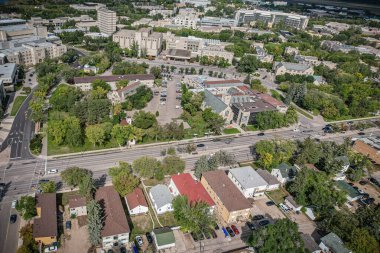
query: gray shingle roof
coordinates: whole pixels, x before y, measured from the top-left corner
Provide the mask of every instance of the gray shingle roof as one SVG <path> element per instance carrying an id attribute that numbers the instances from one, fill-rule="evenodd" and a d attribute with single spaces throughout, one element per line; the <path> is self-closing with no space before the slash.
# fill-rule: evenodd
<path id="1" fill-rule="evenodd" d="M 244 166 L 246 167 L 235 168 L 230 170 L 229 172 L 240 184 L 244 189 L 248 189 L 267 185 L 267 183 L 253 168 L 249 166 Z"/>
<path id="2" fill-rule="evenodd" d="M 351 253 L 351 251 L 346 248 L 343 243 L 341 239 L 334 233 L 329 233 L 329 234 L 321 238 L 321 241 L 335 253 Z"/>
<path id="3" fill-rule="evenodd" d="M 278 67 L 284 66 L 285 68 L 289 70 L 300 71 L 304 71 L 310 68 L 310 66 L 306 64 L 293 63 L 287 62 L 275 62 L 275 66 Z"/>
<path id="4" fill-rule="evenodd" d="M 206 106 L 211 108 L 214 112 L 218 113 L 218 114 L 224 110 L 228 107 L 225 103 L 206 89 L 205 88 L 204 94 L 205 92 L 205 97 L 204 101 Z"/>
<path id="5" fill-rule="evenodd" d="M 266 170 L 260 169 L 259 168 L 256 172 L 269 184 L 267 185 L 275 185 L 280 183 L 277 179 L 276 177 L 271 174 Z"/>
<path id="6" fill-rule="evenodd" d="M 166 205 L 171 203 L 173 199 L 173 197 L 169 190 L 167 186 L 160 184 L 151 188 L 150 193 L 152 197 L 154 202 L 157 206 L 158 209 Z"/>

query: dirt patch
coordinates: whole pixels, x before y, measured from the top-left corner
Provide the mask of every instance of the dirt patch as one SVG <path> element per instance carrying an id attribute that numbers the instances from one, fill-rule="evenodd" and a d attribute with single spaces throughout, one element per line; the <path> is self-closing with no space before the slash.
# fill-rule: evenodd
<path id="1" fill-rule="evenodd" d="M 87 225 L 87 215 L 85 216 L 81 216 L 77 217 L 79 227 L 82 227 Z"/>
<path id="2" fill-rule="evenodd" d="M 81 228 L 74 219 L 72 225 L 72 230 L 69 232 L 71 236 L 67 236 L 65 241 L 62 244 L 62 249 L 61 247 L 63 253 L 83 252 L 87 252 L 87 251 L 91 246 L 89 242 L 88 241 L 88 235 L 87 226 L 83 226 Z"/>
<path id="3" fill-rule="evenodd" d="M 147 213 L 146 215 L 141 215 L 131 216 L 131 218 L 133 225 L 132 234 L 135 235 L 140 234 L 144 234 L 147 232 L 151 232 L 153 229 L 152 222 L 150 217 Z"/>

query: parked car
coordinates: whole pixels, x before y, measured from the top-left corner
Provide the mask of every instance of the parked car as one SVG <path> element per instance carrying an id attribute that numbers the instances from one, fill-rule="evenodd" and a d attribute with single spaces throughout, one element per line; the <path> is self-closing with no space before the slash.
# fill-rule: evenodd
<path id="1" fill-rule="evenodd" d="M 39 184 L 49 182 L 49 180 L 47 179 L 41 179 L 40 181 L 39 179 Z"/>
<path id="2" fill-rule="evenodd" d="M 226 229 L 228 233 L 231 237 L 234 237 L 235 235 L 234 231 L 229 227 L 226 227 Z"/>
<path id="3" fill-rule="evenodd" d="M 56 169 L 51 169 L 46 173 L 49 174 L 54 174 L 58 173 L 58 170 Z"/>
<path id="4" fill-rule="evenodd" d="M 281 203 L 279 204 L 279 208 L 285 212 L 291 211 L 290 210 L 285 204 Z"/>
<path id="5" fill-rule="evenodd" d="M 246 222 L 247 227 L 251 230 L 255 230 L 256 229 L 255 225 L 251 222 L 247 221 L 249 222 Z"/>
<path id="6" fill-rule="evenodd" d="M 17 202 L 17 200 L 13 200 L 11 206 L 12 208 L 16 208 Z"/>
<path id="7" fill-rule="evenodd" d="M 67 221 L 66 221 L 65 225 L 67 230 L 71 230 L 71 221 L 69 220 Z"/>
<path id="8" fill-rule="evenodd" d="M 238 229 L 235 225 L 231 225 L 231 227 L 235 234 L 236 235 L 240 234 L 239 230 Z"/>
<path id="9" fill-rule="evenodd" d="M 201 143 L 196 145 L 198 147 L 205 147 L 205 144 Z"/>
<path id="10" fill-rule="evenodd" d="M 365 180 L 362 180 L 358 182 L 360 183 L 358 184 L 363 185 L 365 185 L 369 182 Z"/>
<path id="11" fill-rule="evenodd" d="M 17 221 L 17 214 L 12 214 L 10 217 L 10 223 L 13 224 Z"/>
<path id="12" fill-rule="evenodd" d="M 259 222 L 259 225 L 263 227 L 269 225 L 270 224 L 269 220 L 263 220 Z"/>
<path id="13" fill-rule="evenodd" d="M 264 136 L 266 134 L 262 132 L 258 134 L 256 135 L 258 136 Z"/>
<path id="14" fill-rule="evenodd" d="M 366 134 L 364 132 L 360 132 L 359 131 L 358 135 L 362 136 Z"/>
<path id="15" fill-rule="evenodd" d="M 264 219 L 264 216 L 262 215 L 256 215 L 255 216 L 254 215 L 252 219 L 253 221 L 260 220 Z"/>
<path id="16" fill-rule="evenodd" d="M 148 243 L 151 243 L 149 244 L 153 243 L 153 238 L 149 232 L 146 232 L 146 235 L 145 233 Z"/>
<path id="17" fill-rule="evenodd" d="M 215 230 L 219 230 L 220 229 L 217 223 L 215 226 Z"/>
<path id="18" fill-rule="evenodd" d="M 359 193 L 363 195 L 364 194 L 366 193 L 362 190 L 361 189 L 357 189 Z"/>
<path id="19" fill-rule="evenodd" d="M 143 245 L 143 240 L 141 236 L 139 235 L 138 234 L 135 238 L 135 239 L 137 243 L 140 247 Z"/>
<path id="20" fill-rule="evenodd" d="M 276 204 L 272 201 L 270 201 L 266 202 L 267 207 L 268 206 L 272 206 Z"/>
<path id="21" fill-rule="evenodd" d="M 380 187 L 380 181 L 379 183 L 376 179 L 371 177 L 370 179 L 369 177 L 370 182 L 374 184 L 379 187 Z"/>

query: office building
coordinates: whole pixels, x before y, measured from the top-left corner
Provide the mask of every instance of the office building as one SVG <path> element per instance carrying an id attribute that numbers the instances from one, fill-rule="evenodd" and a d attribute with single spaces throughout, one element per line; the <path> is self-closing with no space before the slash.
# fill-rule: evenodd
<path id="1" fill-rule="evenodd" d="M 113 34 L 116 30 L 116 20 L 117 22 L 116 12 L 110 10 L 106 8 L 101 8 L 97 9 L 97 19 L 99 28 L 101 33 L 104 33 L 109 35 Z"/>
<path id="2" fill-rule="evenodd" d="M 197 15 L 190 14 L 186 14 L 184 15 L 177 15 L 177 16 L 173 18 L 173 24 L 178 26 L 182 28 L 189 28 L 196 29 L 198 21 L 198 19 Z"/>
<path id="3" fill-rule="evenodd" d="M 180 3 L 186 4 L 190 4 L 195 6 L 193 7 L 204 6 L 204 7 L 211 4 L 211 1 L 209 0 L 180 0 Z"/>
<path id="4" fill-rule="evenodd" d="M 199 26 L 214 26 L 227 27 L 231 27 L 236 26 L 236 22 L 235 19 L 224 18 L 218 17 L 210 17 L 206 16 L 199 19 Z"/>
<path id="5" fill-rule="evenodd" d="M 236 24 L 240 26 L 244 25 L 248 25 L 252 22 L 261 21 L 268 25 L 268 27 L 272 27 L 277 24 L 282 22 L 286 25 L 298 29 L 306 29 L 309 19 L 309 17 L 293 13 L 287 13 L 275 11 L 266 11 L 254 9 L 255 10 L 238 10 L 235 16 Z"/>
<path id="6" fill-rule="evenodd" d="M 7 64 L 0 65 L 0 82 L 2 83 L 3 89 L 7 92 L 11 92 L 15 91 L 14 84 L 16 83 L 17 79 L 17 67 L 15 63 L 5 63 Z"/>
<path id="7" fill-rule="evenodd" d="M 0 42 L 26 38 L 32 36 L 37 36 L 46 37 L 47 35 L 47 27 L 40 25 L 27 24 L 26 20 L 20 19 L 3 19 L 5 20 L 0 20 Z"/>
<path id="8" fill-rule="evenodd" d="M 274 73 L 277 77 L 277 75 L 282 75 L 286 73 L 293 75 L 312 75 L 314 74 L 314 70 L 312 65 L 308 64 L 304 64 L 287 62 L 274 62 L 273 67 Z"/>
<path id="9" fill-rule="evenodd" d="M 146 55 L 146 56 L 154 58 L 158 56 L 162 49 L 163 36 L 162 33 L 153 32 L 152 28 L 142 28 L 138 31 L 134 30 L 121 30 L 117 32 L 113 35 L 113 41 L 118 43 L 121 48 L 131 48 L 135 42 L 138 46 L 139 52 L 139 56 Z"/>

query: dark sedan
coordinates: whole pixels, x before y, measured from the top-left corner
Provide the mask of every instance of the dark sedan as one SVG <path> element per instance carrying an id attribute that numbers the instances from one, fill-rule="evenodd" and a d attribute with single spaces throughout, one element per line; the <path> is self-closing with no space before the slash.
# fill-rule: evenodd
<path id="1" fill-rule="evenodd" d="M 231 237 L 234 237 L 235 235 L 234 231 L 229 227 L 226 227 L 226 229 L 228 233 Z"/>

